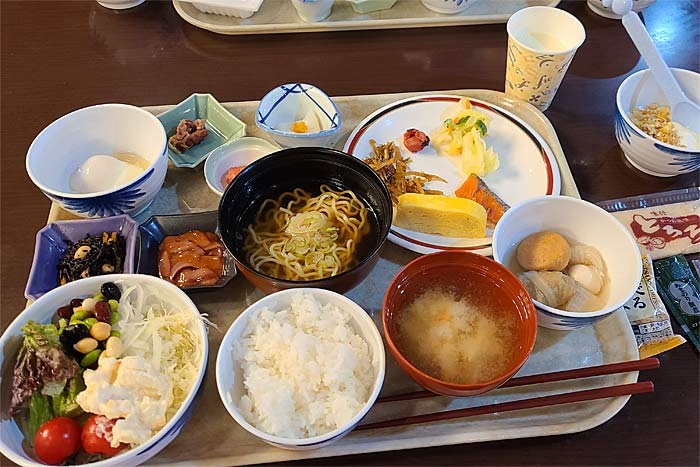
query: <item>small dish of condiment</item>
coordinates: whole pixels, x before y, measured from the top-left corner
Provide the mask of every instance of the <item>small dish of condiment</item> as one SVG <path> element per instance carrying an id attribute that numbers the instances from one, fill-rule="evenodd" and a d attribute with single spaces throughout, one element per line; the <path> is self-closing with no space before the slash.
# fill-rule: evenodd
<path id="1" fill-rule="evenodd" d="M 275 144 L 263 139 L 254 137 L 243 137 L 235 140 L 214 150 L 205 162 L 204 171 L 205 178 L 208 185 L 211 190 L 218 195 L 222 197 L 224 191 L 236 175 L 248 165 L 264 156 L 280 150 L 280 147 Z"/>
<path id="2" fill-rule="evenodd" d="M 331 147 L 338 138 L 341 125 L 341 116 L 335 104 L 329 96 L 320 89 L 310 84 L 302 83 L 287 83 L 274 88 L 261 99 L 255 114 L 256 125 L 265 132 L 280 145 L 284 147 Z"/>
<path id="3" fill-rule="evenodd" d="M 188 292 L 225 286 L 237 274 L 233 258 L 228 252 L 217 234 L 217 211 L 199 213 L 152 216 L 139 227 L 140 244 L 137 268 L 137 273 L 156 276 L 174 284 Z"/>
<path id="4" fill-rule="evenodd" d="M 246 124 L 232 114 L 210 94 L 193 94 L 169 110 L 157 116 L 163 126 L 168 138 L 168 156 L 171 162 L 177 167 L 194 168 L 204 161 L 214 150 L 223 145 L 246 134 Z"/>

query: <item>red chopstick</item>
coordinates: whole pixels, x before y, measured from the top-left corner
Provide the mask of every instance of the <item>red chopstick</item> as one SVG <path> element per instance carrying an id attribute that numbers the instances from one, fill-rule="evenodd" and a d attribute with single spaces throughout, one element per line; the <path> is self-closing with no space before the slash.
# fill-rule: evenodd
<path id="1" fill-rule="evenodd" d="M 512 387 L 583 378 L 596 376 L 600 376 L 633 371 L 646 370 L 659 368 L 660 364 L 658 358 L 647 358 L 645 359 L 621 362 L 581 368 L 512 378 L 504 384 L 500 388 Z M 379 397 L 375 403 L 392 402 L 435 397 L 440 396 L 430 391 L 422 390 L 409 393 Z"/>
<path id="2" fill-rule="evenodd" d="M 648 381 L 634 383 L 601 388 L 577 391 L 563 394 L 552 395 L 475 407 L 459 409 L 422 415 L 412 416 L 365 424 L 358 426 L 355 430 L 364 430 L 394 427 L 447 420 L 487 414 L 549 406 L 636 394 L 653 392 L 654 388 L 653 383 Z"/>

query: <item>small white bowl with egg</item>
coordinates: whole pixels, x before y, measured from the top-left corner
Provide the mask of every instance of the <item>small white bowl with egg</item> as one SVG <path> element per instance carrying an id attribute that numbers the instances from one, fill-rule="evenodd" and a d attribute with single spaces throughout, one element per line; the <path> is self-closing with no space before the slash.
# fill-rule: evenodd
<path id="1" fill-rule="evenodd" d="M 281 149 L 278 145 L 257 137 L 241 137 L 214 150 L 205 162 L 204 169 L 204 173 L 206 181 L 210 189 L 221 197 L 232 179 L 228 181 L 224 178 L 229 170 L 237 168 L 242 169 L 253 162 L 265 156 Z"/>
<path id="2" fill-rule="evenodd" d="M 527 237 L 537 232 L 552 231 L 562 235 L 567 241 L 590 246 L 598 250 L 605 264 L 605 284 L 599 296 L 604 306 L 596 311 L 567 311 L 552 307 L 533 299 L 538 315 L 538 325 L 554 330 L 571 330 L 590 325 L 610 315 L 620 308 L 633 296 L 640 282 L 642 270 L 641 257 L 635 240 L 626 228 L 612 215 L 598 206 L 580 199 L 564 196 L 539 196 L 515 205 L 506 212 L 497 225 L 493 237 L 493 258 L 517 275 L 524 271 L 516 257 L 517 246 Z"/>
<path id="3" fill-rule="evenodd" d="M 385 355 L 382 339 L 372 319 L 361 307 L 342 295 L 325 289 L 305 288 L 283 290 L 264 297 L 243 311 L 230 327 L 222 341 L 216 361 L 216 380 L 220 397 L 227 410 L 237 423 L 252 435 L 274 446 L 294 451 L 320 448 L 340 439 L 352 430 L 372 407 L 382 387 L 385 371 Z M 316 433 L 311 436 L 284 436 L 292 432 Z M 285 319 L 293 320 L 297 326 L 285 324 Z M 345 318 L 338 320 L 337 309 Z M 315 430 L 319 423 L 325 428 Z M 282 375 L 298 375 L 291 378 Z"/>
<path id="4" fill-rule="evenodd" d="M 137 285 L 156 292 L 161 299 L 163 304 L 192 317 L 191 328 L 199 345 L 196 371 L 191 381 L 191 388 L 177 410 L 161 428 L 146 442 L 130 449 L 125 449 L 113 457 L 85 465 L 97 467 L 127 467 L 142 464 L 155 455 L 173 441 L 193 414 L 198 393 L 205 374 L 208 356 L 207 330 L 196 306 L 188 296 L 176 286 L 154 276 L 129 274 L 116 274 L 86 278 L 64 285 L 45 294 L 19 314 L 5 330 L 0 339 L 0 364 L 2 371 L 0 375 L 3 391 L 10 390 L 14 364 L 23 339 L 22 327 L 30 320 L 48 324 L 56 313 L 56 309 L 65 305 L 76 297 L 90 297 L 100 290 L 101 285 L 106 282 L 114 282 L 120 285 L 122 293 L 129 287 Z M 25 467 L 39 467 L 47 465 L 37 460 L 25 447 L 23 435 L 14 419 L 4 417 L 0 424 L 0 452 L 12 462 Z M 1 397 L 9 400 L 8 393 L 4 392 Z"/>
<path id="5" fill-rule="evenodd" d="M 643 132 L 632 120 L 629 114 L 635 108 L 643 108 L 650 104 L 657 104 L 661 106 L 667 106 L 666 98 L 649 70 L 647 69 L 635 73 L 626 78 L 618 89 L 616 99 L 615 134 L 619 145 L 630 164 L 642 172 L 659 177 L 670 177 L 695 171 L 700 169 L 700 135 L 684 128 L 677 128 L 678 134 L 684 147 L 669 144 L 658 140 Z M 692 101 L 700 104 L 700 74 L 689 70 L 671 68 L 672 72 L 686 96 Z"/>
<path id="6" fill-rule="evenodd" d="M 288 83 L 273 89 L 262 98 L 257 108 L 255 117 L 257 126 L 270 135 L 274 141 L 283 147 L 297 147 L 308 146 L 329 147 L 333 145 L 339 136 L 339 131 L 341 124 L 341 118 L 337 108 L 328 95 L 318 88 L 312 85 L 303 83 Z"/>
<path id="7" fill-rule="evenodd" d="M 51 200 L 67 211 L 80 217 L 103 217 L 123 214 L 136 215 L 149 206 L 164 182 L 168 164 L 166 132 L 158 119 L 146 110 L 125 104 L 103 104 L 76 110 L 56 120 L 39 133 L 30 146 L 26 158 L 26 170 L 33 183 Z"/>

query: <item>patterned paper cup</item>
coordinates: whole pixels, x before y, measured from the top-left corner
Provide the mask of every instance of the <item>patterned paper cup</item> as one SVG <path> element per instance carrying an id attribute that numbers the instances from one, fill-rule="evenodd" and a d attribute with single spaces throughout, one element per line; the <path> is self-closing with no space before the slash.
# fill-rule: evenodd
<path id="1" fill-rule="evenodd" d="M 523 9 L 512 15 L 507 24 L 508 40 L 505 94 L 529 102 L 543 111 L 549 107 L 575 53 L 585 39 L 585 31 L 583 26 L 574 16 L 560 9 L 536 6 Z"/>

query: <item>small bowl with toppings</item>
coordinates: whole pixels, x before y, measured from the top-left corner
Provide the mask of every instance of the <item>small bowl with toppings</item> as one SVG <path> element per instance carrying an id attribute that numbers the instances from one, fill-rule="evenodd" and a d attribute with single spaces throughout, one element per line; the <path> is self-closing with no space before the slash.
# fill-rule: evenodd
<path id="1" fill-rule="evenodd" d="M 642 272 L 641 257 L 635 240 L 627 229 L 612 215 L 598 206 L 580 199 L 563 196 L 540 196 L 518 204 L 506 212 L 496 227 L 493 238 L 493 258 L 516 274 L 531 295 L 538 312 L 539 326 L 559 330 L 571 330 L 591 325 L 617 311 L 633 296 L 638 287 Z"/>
<path id="2" fill-rule="evenodd" d="M 210 189 L 220 197 L 236 175 L 242 171 L 247 165 L 264 156 L 282 149 L 280 147 L 263 139 L 254 137 L 242 137 L 218 148 L 212 152 L 205 162 L 204 171 L 206 181 Z"/>
<path id="3" fill-rule="evenodd" d="M 159 277 L 189 292 L 226 286 L 237 273 L 233 258 L 221 242 L 217 230 L 217 211 L 199 213 L 152 216 L 139 227 L 140 244 L 139 249 L 137 272 L 141 274 L 147 274 Z"/>
<path id="4" fill-rule="evenodd" d="M 314 287 L 346 292 L 365 279 L 375 265 L 390 228 L 392 216 L 392 205 L 388 190 L 377 174 L 365 163 L 340 151 L 323 148 L 292 148 L 276 152 L 251 163 L 235 178 L 222 197 L 219 207 L 219 229 L 223 243 L 235 259 L 238 268 L 251 283 L 267 293 L 289 288 Z"/>
<path id="5" fill-rule="evenodd" d="M 25 291 L 25 298 L 35 301 L 44 294 L 59 286 L 82 278 L 115 273 L 135 273 L 135 260 L 138 225 L 132 218 L 126 215 L 120 215 L 106 218 L 58 221 L 49 224 L 37 233 L 33 261 Z"/>
<path id="6" fill-rule="evenodd" d="M 194 304 L 186 294 L 173 285 L 154 277 L 129 274 L 119 274 L 88 278 L 67 284 L 44 295 L 20 314 L 7 328 L 0 339 L 1 386 L 3 393 L 3 421 L 0 425 L 0 452 L 11 461 L 22 466 L 63 465 L 133 466 L 143 463 L 168 445 L 178 434 L 193 413 L 195 400 L 206 370 L 208 343 L 205 322 Z"/>
<path id="7" fill-rule="evenodd" d="M 136 215 L 148 207 L 162 186 L 167 170 L 167 142 L 164 130 L 157 118 L 143 109 L 125 104 L 103 104 L 76 110 L 56 120 L 45 128 L 33 141 L 26 156 L 26 170 L 33 183 L 49 198 L 65 210 L 79 217 L 105 217 L 123 214 Z"/>
<path id="8" fill-rule="evenodd" d="M 661 177 L 669 177 L 692 172 L 700 168 L 700 135 L 672 121 L 669 108 L 666 103 L 666 98 L 648 69 L 634 73 L 626 78 L 618 89 L 616 99 L 615 134 L 619 145 L 628 161 L 636 168 L 648 174 Z M 671 68 L 672 72 L 686 96 L 695 103 L 700 103 L 700 74 L 689 70 Z"/>
<path id="9" fill-rule="evenodd" d="M 529 356 L 534 346 L 537 329 L 537 315 L 527 292 L 517 278 L 503 266 L 483 256 L 463 251 L 448 251 L 422 256 L 407 265 L 394 277 L 384 296 L 382 319 L 387 346 L 401 368 L 421 386 L 438 394 L 460 397 L 480 394 L 500 386 L 513 376 Z"/>
<path id="10" fill-rule="evenodd" d="M 216 383 L 222 402 L 234 420 L 252 435 L 274 446 L 294 450 L 317 449 L 338 440 L 351 431 L 371 408 L 382 387 L 385 371 L 385 355 L 382 339 L 372 319 L 360 306 L 340 294 L 322 289 L 307 288 L 281 291 L 265 297 L 244 310 L 229 328 L 220 346 L 216 362 Z"/>
<path id="11" fill-rule="evenodd" d="M 262 98 L 256 112 L 256 125 L 266 132 L 279 144 L 284 147 L 292 147 L 311 146 L 328 147 L 332 146 L 339 136 L 338 131 L 341 125 L 341 118 L 337 108 L 332 100 L 321 90 L 313 85 L 302 83 L 290 83 L 279 86 L 271 91 Z"/>
<path id="12" fill-rule="evenodd" d="M 168 155 L 173 164 L 177 167 L 194 168 L 202 162 L 217 148 L 237 138 L 244 136 L 246 124 L 227 111 L 211 94 L 194 94 L 178 104 L 173 108 L 157 116 L 168 135 Z"/>

